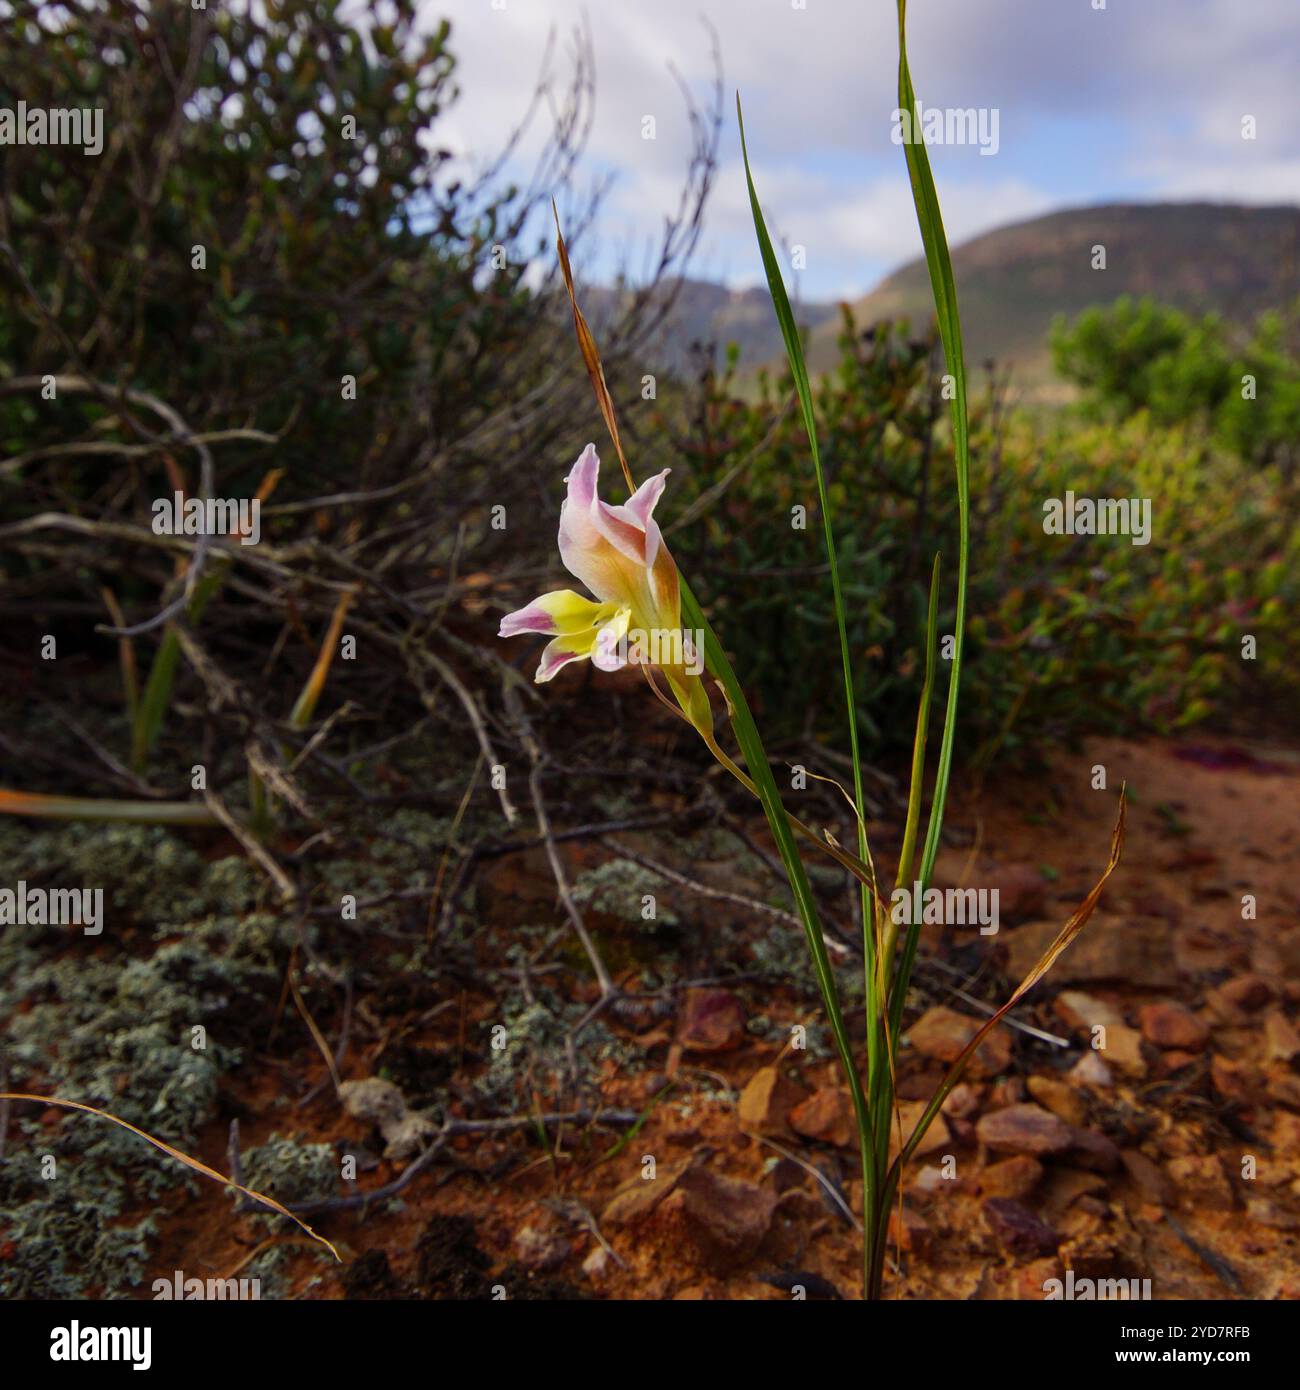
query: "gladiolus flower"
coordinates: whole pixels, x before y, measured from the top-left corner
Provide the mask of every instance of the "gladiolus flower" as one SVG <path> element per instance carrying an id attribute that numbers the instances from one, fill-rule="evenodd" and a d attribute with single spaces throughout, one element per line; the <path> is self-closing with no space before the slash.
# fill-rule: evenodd
<path id="1" fill-rule="evenodd" d="M 567 496 L 561 507 L 558 539 L 561 558 L 566 568 L 596 596 L 594 600 L 570 589 L 549 592 L 501 620 L 500 637 L 533 632 L 551 636 L 535 675 L 536 682 L 548 681 L 570 662 L 589 660 L 599 669 L 612 672 L 631 662 L 649 663 L 647 644 L 658 654 L 654 659 L 690 722 L 703 732 L 713 730 L 708 697 L 697 669 L 701 656 L 682 629 L 678 572 L 652 513 L 664 489 L 668 468 L 644 482 L 624 505 L 610 505 L 599 498 L 597 486 L 600 461 L 593 445 L 587 445 L 567 478 Z"/>

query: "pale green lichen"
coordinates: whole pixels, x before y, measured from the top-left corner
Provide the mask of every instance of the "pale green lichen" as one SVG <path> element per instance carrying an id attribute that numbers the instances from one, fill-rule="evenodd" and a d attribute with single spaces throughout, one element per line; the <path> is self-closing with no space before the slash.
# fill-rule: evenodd
<path id="1" fill-rule="evenodd" d="M 596 911 L 652 930 L 657 927 L 678 925 L 680 918 L 668 903 L 671 893 L 683 894 L 688 892 L 633 861 L 616 858 L 580 874 L 573 884 L 572 895 L 576 904 L 589 906 Z M 647 917 L 646 899 L 653 899 L 653 917 Z"/>
<path id="2" fill-rule="evenodd" d="M 266 1142 L 246 1151 L 242 1158 L 245 1185 L 284 1204 L 322 1200 L 337 1194 L 340 1168 L 338 1155 L 330 1145 L 322 1143 L 302 1143 L 274 1132 Z"/>
<path id="3" fill-rule="evenodd" d="M 72 825 L 34 831 L 0 821 L 0 858 L 14 880 L 24 876 L 105 889 L 105 932 L 96 938 L 58 928 L 11 925 L 0 931 L 0 1021 L 9 1087 L 92 1104 L 181 1148 L 191 1148 L 199 1128 L 215 1116 L 220 1076 L 241 1061 L 244 1049 L 232 1034 L 245 1027 L 249 999 L 275 997 L 294 932 L 293 924 L 249 911 L 261 883 L 239 859 L 206 864 L 182 839 L 153 827 Z M 0 1263 L 0 1292 L 12 1297 L 120 1297 L 142 1277 L 153 1226 L 149 1217 L 128 1226 L 113 1224 L 131 1201 L 150 1201 L 179 1182 L 195 1182 L 190 1172 L 110 1121 L 66 1111 L 51 1128 L 27 1107 L 9 1117 L 7 1155 L 0 1167 L 0 1231 L 14 1253 Z M 54 1160 L 53 1177 L 42 1177 L 42 1159 Z"/>

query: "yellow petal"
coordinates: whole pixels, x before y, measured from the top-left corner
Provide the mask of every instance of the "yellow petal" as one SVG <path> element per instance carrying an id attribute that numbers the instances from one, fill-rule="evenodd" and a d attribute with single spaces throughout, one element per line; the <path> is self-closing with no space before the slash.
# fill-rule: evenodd
<path id="1" fill-rule="evenodd" d="M 597 603 L 572 590 L 561 590 L 545 594 L 524 607 L 502 618 L 498 635 L 508 637 L 522 633 L 569 634 L 592 630 L 613 616 L 616 610 L 614 605 Z"/>
<path id="2" fill-rule="evenodd" d="M 593 628 L 581 633 L 556 637 L 545 648 L 535 675 L 535 682 L 542 683 L 549 681 L 566 665 L 573 661 L 589 659 L 594 645 L 597 630 Z"/>

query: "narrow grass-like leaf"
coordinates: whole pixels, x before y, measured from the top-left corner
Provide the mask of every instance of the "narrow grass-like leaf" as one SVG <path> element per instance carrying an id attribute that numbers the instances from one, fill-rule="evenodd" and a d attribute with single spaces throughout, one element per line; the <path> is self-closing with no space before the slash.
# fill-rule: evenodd
<path id="1" fill-rule="evenodd" d="M 936 190 L 921 131 L 906 49 L 906 0 L 897 0 L 899 44 L 898 108 L 908 113 L 910 139 L 903 144 L 948 372 L 953 379 L 952 422 L 959 515 L 959 551 L 954 646 L 943 729 L 929 819 L 918 877 L 923 888 L 929 885 L 939 844 L 954 748 L 965 625 L 969 555 L 969 449 L 967 387 L 962 336 L 953 271 Z M 913 923 L 905 939 L 890 999 L 890 1030 L 896 1040 L 900 1028 L 907 985 L 919 940 L 920 921 Z"/>
<path id="2" fill-rule="evenodd" d="M 132 768 L 137 772 L 143 771 L 147 757 L 161 730 L 170 701 L 180 650 L 179 639 L 173 626 L 168 623 L 152 664 L 143 697 L 136 700 L 132 723 Z M 190 624 L 198 624 L 211 600 L 222 586 L 230 565 L 229 558 L 221 557 L 199 580 L 186 611 Z M 253 499 L 260 504 L 273 493 L 285 470 L 278 468 L 267 471 L 261 481 Z M 184 478 L 171 456 L 166 455 L 168 473 L 175 491 L 184 495 L 186 488 Z M 177 577 L 185 573 L 185 561 L 177 561 Z M 115 617 L 116 626 L 125 626 L 123 619 Z"/>
<path id="3" fill-rule="evenodd" d="M 859 858 L 869 864 L 871 860 L 865 823 L 865 802 L 857 724 L 855 692 L 845 610 L 831 510 L 818 441 L 815 412 L 802 343 L 775 252 L 767 230 L 749 162 L 741 102 L 737 92 L 736 105 L 744 168 L 751 211 L 770 295 L 782 335 L 800 407 L 814 467 L 831 583 L 839 645 L 854 786 L 854 804 Z M 880 1075 L 880 1023 L 884 1002 L 879 992 L 874 925 L 876 913 L 875 894 L 862 884 L 861 897 L 867 1025 L 868 1076 L 873 1079 Z"/>
<path id="4" fill-rule="evenodd" d="M 118 640 L 119 657 L 128 721 L 134 727 L 140 703 L 139 677 L 133 638 L 121 636 Z M 114 626 L 120 628 L 127 627 L 125 616 L 116 596 L 110 588 L 103 586 L 100 592 Z"/>
<path id="5" fill-rule="evenodd" d="M 925 646 L 925 672 L 918 710 L 911 764 L 909 797 L 896 881 L 898 888 L 912 889 L 911 878 L 924 784 L 925 762 L 930 707 L 936 668 L 938 591 L 941 570 L 940 557 L 936 553 L 933 564 L 928 604 Z M 872 1087 L 872 1106 L 876 1132 L 889 1125 L 891 1087 L 886 1089 L 881 1081 Z M 891 912 L 880 953 L 882 975 L 886 974 L 893 963 L 900 927 Z M 891 1065 L 895 1054 L 895 1039 L 891 1029 L 886 1029 L 885 1041 Z M 919 904 L 913 903 L 913 912 L 920 913 Z M 885 998 L 887 986 L 881 986 L 880 993 Z"/>
<path id="6" fill-rule="evenodd" d="M 147 757 L 161 731 L 170 700 L 180 653 L 180 641 L 174 626 L 168 623 L 153 661 L 143 695 L 137 706 L 132 742 L 132 768 L 138 772 L 143 771 Z M 197 623 L 224 580 L 224 568 L 214 568 L 199 579 L 187 610 L 190 624 Z"/>
<path id="7" fill-rule="evenodd" d="M 731 708 L 731 724 L 766 815 L 802 921 L 831 1030 L 851 1094 L 860 1134 L 871 1136 L 870 1116 L 838 998 L 838 993 L 814 897 L 762 741 L 736 674 L 684 576 L 680 578 L 683 624 L 704 632 L 706 665 L 724 690 Z M 866 1152 L 862 1153 L 864 1182 L 864 1215 L 874 1209 L 876 1172 Z"/>
<path id="8" fill-rule="evenodd" d="M 679 576 L 683 626 L 704 633 L 706 667 L 723 688 L 729 705 L 732 724 L 756 792 L 767 816 L 804 928 L 832 1034 L 850 1090 L 860 1134 L 869 1133 L 870 1115 L 839 1003 L 838 994 L 815 901 L 773 773 L 741 687 L 727 656 L 684 576 Z M 613 402 L 606 383 L 599 352 L 579 306 L 557 214 L 557 247 L 582 355 L 600 409 L 615 446 L 630 494 L 636 485 L 622 449 Z M 873 1211 L 877 1174 L 863 1147 L 864 1212 Z"/>
<path id="9" fill-rule="evenodd" d="M 904 833 L 896 879 L 896 887 L 909 888 L 921 809 L 930 706 L 934 682 L 937 651 L 937 619 L 940 558 L 936 553 L 933 564 L 928 604 L 925 646 L 925 672 L 918 710 L 911 764 L 909 794 Z M 887 940 L 886 959 L 891 961 L 897 933 L 894 929 Z"/>

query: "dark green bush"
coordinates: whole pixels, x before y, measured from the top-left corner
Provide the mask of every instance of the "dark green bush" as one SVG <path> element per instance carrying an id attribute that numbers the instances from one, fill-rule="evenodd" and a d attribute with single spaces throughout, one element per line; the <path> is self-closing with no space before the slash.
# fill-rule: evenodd
<path id="1" fill-rule="evenodd" d="M 1197 319 L 1148 299 L 1124 298 L 1107 307 L 1093 307 L 1069 324 L 1060 318 L 1052 329 L 1052 346 L 1058 372 L 1084 389 L 1084 407 L 1104 418 L 1126 418 L 1145 410 L 1160 424 L 1197 424 L 1209 430 L 1220 446 L 1256 463 L 1278 462 L 1293 469 L 1300 440 L 1300 354 L 1281 314 L 1263 314 L 1251 333 L 1234 332 L 1215 314 Z"/>
<path id="2" fill-rule="evenodd" d="M 1149 417 L 1081 426 L 1069 414 L 1044 422 L 1005 413 L 992 392 L 972 408 L 972 590 L 961 725 L 977 762 L 1095 731 L 1129 732 L 1179 729 L 1224 710 L 1243 693 L 1293 695 L 1300 643 L 1285 616 L 1299 598 L 1300 516 L 1294 487 L 1280 473 L 1213 447 L 1195 427 L 1160 427 Z M 922 673 L 925 608 L 932 554 L 956 555 L 955 495 L 942 389 L 930 342 L 912 339 L 904 325 L 883 325 L 863 335 L 845 331 L 840 368 L 818 392 L 819 427 L 848 603 L 860 722 L 878 758 L 898 757 L 910 746 Z M 831 734 L 840 717 L 830 596 L 811 461 L 799 419 L 783 409 L 791 383 L 765 380 L 756 401 L 741 400 L 726 375 L 710 383 L 689 437 L 679 443 L 689 465 L 674 479 L 682 524 L 669 535 L 683 569 L 709 590 L 718 629 L 764 712 L 785 736 Z M 1151 499 L 1152 537 L 1144 547 L 1123 536 L 1045 535 L 1044 500 L 1076 496 Z M 940 634 L 952 631 L 951 583 L 941 589 Z M 1246 634 L 1259 644 L 1254 661 L 1241 659 Z M 796 507 L 808 509 L 803 530 L 793 520 Z"/>

